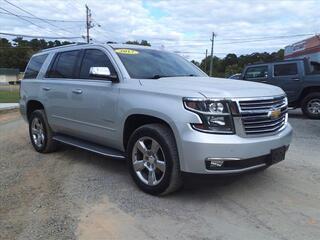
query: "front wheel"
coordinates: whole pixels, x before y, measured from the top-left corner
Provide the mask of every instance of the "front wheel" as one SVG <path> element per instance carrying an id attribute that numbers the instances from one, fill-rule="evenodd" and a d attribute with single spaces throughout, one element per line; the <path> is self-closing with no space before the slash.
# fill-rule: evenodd
<path id="1" fill-rule="evenodd" d="M 133 179 L 140 189 L 152 195 L 164 195 L 179 189 L 182 184 L 178 153 L 174 137 L 170 129 L 164 125 L 158 124 L 148 124 L 137 129 L 131 136 L 129 141 L 127 150 L 129 171 Z"/>
<path id="2" fill-rule="evenodd" d="M 302 104 L 302 110 L 305 115 L 309 118 L 314 119 L 320 119 L 320 93 L 313 93 L 309 94 L 303 99 Z"/>

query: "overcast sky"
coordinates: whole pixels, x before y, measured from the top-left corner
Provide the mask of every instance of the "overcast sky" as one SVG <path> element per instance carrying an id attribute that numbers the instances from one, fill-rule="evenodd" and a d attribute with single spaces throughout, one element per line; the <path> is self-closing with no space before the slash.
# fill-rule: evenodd
<path id="1" fill-rule="evenodd" d="M 101 0 L 74 1 L 70 0 L 63 1 L 43 0 L 25 0 L 21 1 L 15 0 L 0 0 L 0 32 L 6 32 L 20 34 L 47 36 L 80 36 L 85 34 L 85 22 L 50 22 L 32 18 L 25 18 L 36 25 L 8 14 L 5 10 L 15 14 L 32 17 L 31 15 L 7 3 L 12 3 L 33 14 L 37 17 L 64 20 L 85 20 L 85 4 L 87 3 L 91 10 L 95 26 L 90 32 L 94 42 L 116 41 L 121 42 L 129 40 L 147 40 L 155 47 L 165 46 L 164 48 L 173 51 L 179 51 L 189 59 L 201 60 L 204 56 L 206 49 L 210 50 L 210 38 L 213 31 L 217 34 L 214 50 L 216 56 L 222 57 L 227 53 L 245 54 L 260 51 L 275 51 L 287 45 L 306 38 L 309 36 L 285 37 L 295 35 L 320 33 L 320 0 L 233 0 L 195 0 L 155 1 L 147 0 L 143 1 Z"/>

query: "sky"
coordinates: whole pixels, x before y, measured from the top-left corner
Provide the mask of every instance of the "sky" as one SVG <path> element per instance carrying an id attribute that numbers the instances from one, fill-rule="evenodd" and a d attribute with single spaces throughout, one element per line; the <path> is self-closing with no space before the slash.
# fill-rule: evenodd
<path id="1" fill-rule="evenodd" d="M 276 51 L 285 46 L 304 39 L 320 32 L 320 0 L 189 0 L 116 0 L 66 0 L 62 1 L 56 0 L 0 0 L 0 32 L 41 36 L 49 36 L 62 38 L 67 37 L 79 37 L 76 41 L 85 41 L 80 37 L 85 35 L 85 3 L 91 10 L 94 27 L 90 31 L 93 42 L 104 42 L 109 41 L 124 42 L 130 40 L 147 40 L 155 47 L 177 52 L 190 60 L 194 59 L 198 61 L 205 57 L 206 48 L 210 54 L 212 32 L 215 32 L 214 56 L 223 57 L 228 53 L 243 54 L 249 54 L 255 52 L 269 52 Z M 67 21 L 65 22 L 44 20 L 39 18 Z M 21 15 L 19 18 L 11 14 Z"/>

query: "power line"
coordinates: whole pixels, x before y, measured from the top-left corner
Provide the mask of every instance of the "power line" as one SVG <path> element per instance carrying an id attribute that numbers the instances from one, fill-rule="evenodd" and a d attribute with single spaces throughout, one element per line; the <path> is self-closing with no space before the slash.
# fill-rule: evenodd
<path id="1" fill-rule="evenodd" d="M 274 37 L 272 38 L 270 37 L 262 39 L 246 39 L 248 40 L 243 39 L 235 41 L 230 41 L 226 42 L 215 40 L 216 43 L 220 45 L 238 44 L 245 43 L 250 43 L 267 42 L 272 41 L 285 39 L 290 38 L 295 38 L 297 37 L 315 35 L 313 34 L 309 34 L 307 35 L 298 35 L 287 37 Z M 198 43 L 183 44 L 179 44 L 175 43 L 175 46 L 184 47 L 201 47 L 206 46 L 210 43 L 202 43 L 196 44 Z"/>
<path id="2" fill-rule="evenodd" d="M 254 40 L 260 40 L 275 39 L 290 38 L 301 37 L 314 35 L 314 33 L 307 33 L 305 34 L 300 34 L 286 35 L 268 36 L 259 36 L 243 38 L 223 38 L 216 40 L 219 41 L 231 41 Z"/>
<path id="3" fill-rule="evenodd" d="M 32 35 L 18 34 L 2 32 L 0 32 L 0 35 L 11 36 L 21 37 L 34 38 L 52 39 L 79 39 L 82 37 L 69 37 L 53 36 L 38 36 Z"/>
<path id="4" fill-rule="evenodd" d="M 7 0 L 3 0 L 7 3 L 24 12 L 42 21 L 47 23 L 48 24 L 61 30 L 69 33 L 73 34 L 73 33 L 65 29 L 51 23 L 51 22 L 44 19 L 38 17 L 32 13 L 12 3 Z"/>
<path id="5" fill-rule="evenodd" d="M 41 29 L 43 29 L 43 27 L 37 24 L 36 24 L 33 22 L 29 20 L 19 16 L 16 14 L 1 7 L 0 8 L 1 9 L 5 11 L 14 16 L 18 17 L 18 18 L 28 22 L 33 25 Z M 49 30 L 45 29 L 48 31 L 53 31 L 49 29 L 47 29 Z"/>
<path id="6" fill-rule="evenodd" d="M 286 35 L 268 36 L 260 36 L 241 38 L 223 38 L 215 40 L 218 42 L 233 41 L 244 41 L 251 40 L 253 41 L 258 40 L 256 41 L 265 40 L 278 39 L 293 38 L 298 37 L 311 36 L 315 34 L 313 33 L 305 33 L 307 34 L 302 34 Z M 179 40 L 164 38 L 154 38 L 152 39 L 158 40 L 172 42 L 209 42 L 209 40 L 207 39 L 177 39 Z"/>
<path id="7" fill-rule="evenodd" d="M 68 22 L 72 23 L 80 22 L 82 23 L 86 21 L 84 20 L 67 20 L 51 19 L 45 18 L 35 17 L 31 17 L 29 16 L 16 14 L 16 15 L 24 18 L 33 19 L 39 19 L 47 21 L 56 22 Z M 0 10 L 0 14 L 8 15 L 12 15 L 6 12 L 1 12 Z"/>

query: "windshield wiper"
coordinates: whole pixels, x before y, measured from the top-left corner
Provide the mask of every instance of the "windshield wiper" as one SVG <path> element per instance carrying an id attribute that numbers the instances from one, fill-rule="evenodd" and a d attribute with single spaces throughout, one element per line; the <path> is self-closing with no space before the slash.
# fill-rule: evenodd
<path id="1" fill-rule="evenodd" d="M 172 77 L 174 76 L 170 76 L 156 74 L 156 76 L 155 74 L 152 78 L 151 76 L 151 79 L 157 79 L 167 77 Z"/>
<path id="2" fill-rule="evenodd" d="M 157 74 L 150 78 L 151 79 L 156 79 L 168 77 L 177 77 L 190 76 L 195 77 L 198 75 L 192 74 L 178 75 L 171 76 L 167 75 L 161 75 Z"/>
<path id="3" fill-rule="evenodd" d="M 188 76 L 195 77 L 199 75 L 191 74 L 186 74 L 184 75 L 177 75 L 177 77 L 186 76 Z"/>

